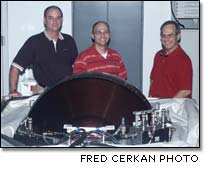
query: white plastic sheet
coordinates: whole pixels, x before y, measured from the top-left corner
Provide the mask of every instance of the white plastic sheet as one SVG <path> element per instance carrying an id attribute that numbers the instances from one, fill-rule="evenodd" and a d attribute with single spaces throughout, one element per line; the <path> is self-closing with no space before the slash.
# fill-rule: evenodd
<path id="1" fill-rule="evenodd" d="M 151 145 L 155 146 L 157 145 L 160 146 L 168 146 L 172 147 L 175 146 L 179 147 L 182 146 L 199 147 L 199 106 L 197 105 L 195 100 L 191 99 L 179 99 L 176 98 L 172 99 L 149 99 L 150 104 L 151 103 L 160 103 L 160 109 L 164 108 L 169 110 L 169 114 L 174 127 L 177 129 L 174 132 L 170 143 L 157 143 Z"/>
<path id="2" fill-rule="evenodd" d="M 174 132 L 172 137 L 171 142 L 165 143 L 155 143 L 149 144 L 137 145 L 135 146 L 142 147 L 199 147 L 199 107 L 194 100 L 190 99 L 150 99 L 149 97 L 148 101 L 152 104 L 153 103 L 160 103 L 160 109 L 166 108 L 165 109 L 169 110 L 169 114 L 172 122 L 176 130 Z M 19 100 L 15 101 L 11 101 L 3 111 L 1 114 L 1 133 L 8 136 L 12 138 L 14 136 L 15 132 L 19 125 L 25 118 L 30 110 L 31 105 L 39 96 L 34 96 L 27 99 Z M 128 147 L 128 145 L 116 145 L 122 147 Z"/>
<path id="3" fill-rule="evenodd" d="M 33 96 L 26 99 L 10 101 L 3 111 L 1 113 L 1 133 L 10 137 L 13 137 L 19 125 L 25 118 L 30 110 L 31 106 L 34 102 L 39 96 L 40 95 L 35 95 L 37 96 Z"/>

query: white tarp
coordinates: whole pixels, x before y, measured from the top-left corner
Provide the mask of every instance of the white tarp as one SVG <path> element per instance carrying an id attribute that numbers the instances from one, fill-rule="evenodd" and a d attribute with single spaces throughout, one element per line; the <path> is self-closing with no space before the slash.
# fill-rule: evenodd
<path id="1" fill-rule="evenodd" d="M 136 145 L 139 147 L 199 147 L 199 107 L 194 100 L 190 99 L 147 99 L 151 103 L 160 103 L 160 109 L 164 108 L 169 110 L 169 114 L 173 125 L 176 129 L 173 134 L 171 142 L 167 143 L 156 143 L 141 145 Z M 34 96 L 29 98 L 21 100 L 11 101 L 1 113 L 1 133 L 8 136 L 12 138 L 14 136 L 15 132 L 19 125 L 25 118 L 28 114 L 33 103 L 39 96 Z M 128 145 L 116 145 L 124 147 L 128 147 Z"/>
<path id="2" fill-rule="evenodd" d="M 10 137 L 13 137 L 19 125 L 24 119 L 28 114 L 30 110 L 31 106 L 34 102 L 39 96 L 40 95 L 35 95 L 37 96 L 33 96 L 26 99 L 10 101 L 3 111 L 1 113 L 1 133 Z"/>
<path id="3" fill-rule="evenodd" d="M 165 108 L 169 110 L 171 120 L 176 130 L 174 133 L 172 138 L 172 142 L 176 142 L 181 141 L 185 142 L 186 145 L 195 146 L 199 146 L 199 107 L 193 99 L 159 99 L 150 101 L 151 103 L 154 102 L 160 103 L 160 109 Z"/>

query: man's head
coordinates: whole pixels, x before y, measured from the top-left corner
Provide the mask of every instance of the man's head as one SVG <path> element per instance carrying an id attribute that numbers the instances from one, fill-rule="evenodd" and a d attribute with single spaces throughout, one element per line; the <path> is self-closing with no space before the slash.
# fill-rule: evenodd
<path id="1" fill-rule="evenodd" d="M 181 31 L 179 25 L 174 21 L 165 21 L 167 22 L 163 23 L 160 29 L 160 33 L 162 45 L 165 50 L 169 53 L 176 49 L 181 39 Z"/>
<path id="2" fill-rule="evenodd" d="M 91 36 L 93 41 L 96 45 L 103 46 L 107 46 L 110 40 L 110 28 L 107 22 L 103 21 L 99 21 L 95 23 L 94 22 L 92 29 L 92 34 Z"/>
<path id="3" fill-rule="evenodd" d="M 51 6 L 47 7 L 44 11 L 44 25 L 47 31 L 55 32 L 59 32 L 61 30 L 63 21 L 63 15 L 62 11 L 59 7 L 55 6 Z"/>

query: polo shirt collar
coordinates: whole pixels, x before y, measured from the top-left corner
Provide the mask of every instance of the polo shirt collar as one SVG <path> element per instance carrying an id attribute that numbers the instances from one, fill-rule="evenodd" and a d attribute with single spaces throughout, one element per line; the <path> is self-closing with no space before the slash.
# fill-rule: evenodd
<path id="1" fill-rule="evenodd" d="M 48 40 L 51 41 L 52 40 L 49 36 L 46 30 L 45 29 L 44 33 Z M 59 32 L 58 38 L 61 40 L 63 40 L 64 39 L 63 35 Z"/>
<path id="2" fill-rule="evenodd" d="M 99 54 L 100 54 L 96 49 L 95 44 L 93 43 L 90 48 L 94 50 Z M 110 49 L 109 48 L 108 46 L 106 49 L 106 50 L 108 53 Z"/>
<path id="3" fill-rule="evenodd" d="M 165 57 L 169 57 L 177 54 L 181 51 L 181 46 L 179 44 L 176 49 Z M 163 54 L 167 54 L 165 52 L 167 51 L 163 50 L 162 49 Z"/>
<path id="4" fill-rule="evenodd" d="M 177 47 L 169 56 L 172 56 L 178 54 L 181 50 L 181 48 L 179 44 Z"/>

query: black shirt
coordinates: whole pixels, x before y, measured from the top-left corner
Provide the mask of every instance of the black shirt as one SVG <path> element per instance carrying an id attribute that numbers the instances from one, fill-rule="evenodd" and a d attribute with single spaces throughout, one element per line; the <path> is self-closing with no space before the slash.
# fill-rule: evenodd
<path id="1" fill-rule="evenodd" d="M 24 69 L 31 66 L 32 67 L 34 76 L 37 82 L 42 86 L 47 86 L 49 87 L 66 77 L 72 74 L 72 66 L 78 54 L 77 48 L 74 39 L 69 35 L 62 33 L 63 39 L 58 39 L 56 43 L 56 49 L 55 49 L 53 41 L 47 38 L 44 32 L 33 36 L 28 39 L 19 51 L 16 56 L 13 62 L 19 66 Z"/>

